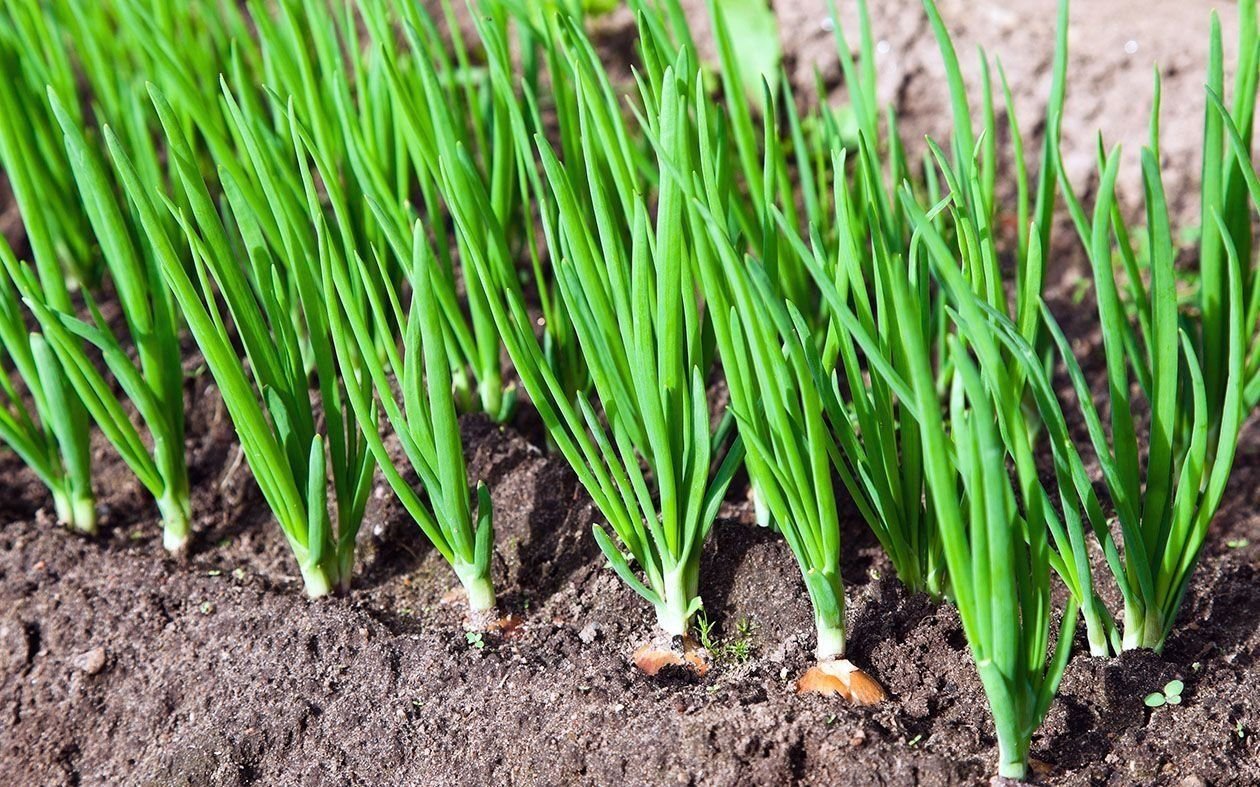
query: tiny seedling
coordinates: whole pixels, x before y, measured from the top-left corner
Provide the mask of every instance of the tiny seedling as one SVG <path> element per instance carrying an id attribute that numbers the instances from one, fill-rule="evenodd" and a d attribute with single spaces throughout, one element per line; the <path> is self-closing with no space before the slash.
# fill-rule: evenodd
<path id="1" fill-rule="evenodd" d="M 697 638 L 703 648 L 720 664 L 735 666 L 747 663 L 752 658 L 752 635 L 754 628 L 753 622 L 747 617 L 742 618 L 736 623 L 734 636 L 723 638 L 716 635 L 714 622 L 709 619 L 702 610 L 697 616 L 696 623 Z"/>
<path id="2" fill-rule="evenodd" d="M 1184 686 L 1182 680 L 1172 680 L 1165 685 L 1162 690 L 1148 694 L 1144 699 L 1144 703 L 1147 707 L 1156 708 L 1166 705 L 1181 705 Z"/>

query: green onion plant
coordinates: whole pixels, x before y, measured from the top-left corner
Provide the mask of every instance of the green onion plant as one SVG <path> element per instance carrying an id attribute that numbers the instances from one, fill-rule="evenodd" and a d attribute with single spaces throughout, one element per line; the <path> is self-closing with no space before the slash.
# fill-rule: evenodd
<path id="1" fill-rule="evenodd" d="M 1030 740 L 1047 713 L 1067 663 L 1077 619 L 1077 599 L 1071 594 L 1060 620 L 1057 636 L 1052 636 L 1051 555 L 1047 517 L 1053 515 L 1039 482 L 1030 484 L 1021 459 L 1004 432 L 1002 411 L 1018 407 L 1019 397 L 1011 398 L 1006 359 L 995 352 L 990 320 L 1007 321 L 967 287 L 953 287 L 951 294 L 959 320 L 947 339 L 953 369 L 948 406 L 942 413 L 927 335 L 917 321 L 903 320 L 898 326 L 909 362 L 909 384 L 918 413 L 931 503 L 935 510 L 950 578 L 950 588 L 989 703 L 998 740 L 1000 777 L 1025 778 Z M 908 280 L 893 277 L 894 308 L 913 314 L 914 297 Z M 1015 483 L 1008 471 L 1008 459 L 1015 459 Z M 1012 325 L 1006 332 L 1023 342 Z"/>
<path id="2" fill-rule="evenodd" d="M 1245 415 L 1252 408 L 1257 307 L 1252 229 L 1260 186 L 1248 153 L 1255 111 L 1260 45 L 1254 0 L 1239 3 L 1240 59 L 1232 110 L 1223 103 L 1223 56 L 1219 21 L 1213 16 L 1207 85 L 1198 261 L 1190 276 L 1198 280 L 1188 300 L 1179 295 L 1178 249 L 1161 167 L 1158 77 L 1148 143 L 1140 157 L 1147 227 L 1136 239 L 1113 192 L 1119 168 L 1119 153 L 1100 150 L 1100 184 L 1093 214 L 1089 216 L 1068 182 L 1062 181 L 1069 209 L 1090 258 L 1107 370 L 1106 403 L 1111 416 L 1109 433 L 1069 343 L 1048 311 L 1044 315 L 1076 391 L 1115 518 L 1109 521 L 1091 491 L 1081 484 L 1082 501 L 1124 602 L 1122 627 L 1112 631 L 1113 650 L 1140 648 L 1161 649 L 1169 636 L 1212 519 L 1222 500 Z M 1149 407 L 1144 456 L 1139 421 L 1132 406 L 1134 384 Z"/>
<path id="3" fill-rule="evenodd" d="M 6 379 L 11 401 L 3 440 L 14 448 L 50 487 L 59 518 L 81 532 L 94 532 L 96 519 L 89 462 L 90 421 L 93 416 L 161 506 L 167 547 L 180 551 L 188 529 L 187 481 L 182 454 L 182 403 L 179 397 L 178 356 L 156 279 L 127 236 L 117 233 L 121 212 L 82 190 L 105 186 L 95 163 L 90 174 L 77 170 L 81 160 L 103 157 L 104 149 L 95 118 L 108 117 L 118 122 L 117 132 L 135 151 L 150 148 L 157 120 L 143 110 L 144 81 L 148 78 L 175 89 L 179 97 L 206 95 L 226 60 L 233 40 L 247 30 L 236 4 L 224 2 L 214 15 L 200 5 L 138 0 L 88 4 L 64 0 L 7 0 L 0 9 L 0 60 L 9 76 L 0 90 L 0 164 L 7 173 L 23 216 L 23 229 L 38 276 L 15 275 L 16 265 L 6 265 L 6 296 L 14 296 L 18 286 L 35 311 L 43 334 L 27 336 L 16 328 L 28 310 L 8 301 L 11 332 L 4 349 L 33 401 L 35 413 L 20 413 L 12 380 Z M 85 301 L 106 274 L 129 278 L 114 283 L 131 330 L 155 329 L 139 342 L 143 384 L 132 375 L 119 376 L 127 399 L 143 395 L 138 386 L 155 393 L 163 411 L 160 418 L 153 400 L 135 403 L 152 438 L 147 448 L 123 411 L 123 399 L 108 391 L 108 383 L 85 358 L 84 345 L 96 344 L 110 370 L 119 363 L 135 369 L 103 326 L 75 320 L 74 290 L 83 288 Z M 82 130 L 77 141 L 61 140 L 67 128 Z M 194 98 L 183 109 L 202 112 L 201 103 Z M 158 160 L 151 155 L 136 162 L 145 168 Z M 47 95 L 60 96 L 55 110 Z"/>
<path id="4" fill-rule="evenodd" d="M 536 336 L 502 231 L 467 157 L 443 163 L 448 197 L 460 233 L 489 242 L 473 246 L 465 264 L 473 265 L 520 378 L 557 447 L 573 468 L 612 530 L 594 526 L 595 539 L 617 574 L 655 608 L 659 630 L 672 637 L 686 637 L 700 604 L 699 554 L 742 453 L 737 447 L 723 453 L 730 422 L 724 419 L 714 430 L 705 386 L 712 356 L 693 277 L 694 227 L 687 221 L 688 203 L 679 181 L 662 167 L 654 219 L 649 212 L 621 108 L 580 27 L 566 19 L 565 52 L 580 71 L 579 116 L 584 128 L 579 159 L 562 161 L 541 136 L 536 144 L 546 183 L 558 211 L 560 234 L 547 238 L 565 308 L 572 319 L 589 367 L 594 395 L 602 414 L 577 392 L 562 388 Z M 683 49 L 674 63 L 642 75 L 639 88 L 642 118 L 673 163 L 690 161 L 694 146 L 689 105 L 697 71 L 690 51 Z M 592 222 L 582 204 L 593 207 Z"/>
<path id="5" fill-rule="evenodd" d="M 79 532 L 92 535 L 96 530 L 95 500 L 92 494 L 88 422 L 86 413 L 74 398 L 74 392 L 47 339 L 37 331 L 31 331 L 27 323 L 27 311 L 9 273 L 17 269 L 18 263 L 8 242 L 0 236 L 0 261 L 5 269 L 0 272 L 0 441 L 13 450 L 49 490 L 58 520 Z"/>
<path id="6" fill-rule="evenodd" d="M 783 535 L 799 565 L 814 610 L 817 666 L 802 678 L 802 690 L 833 690 L 865 705 L 885 698 L 877 684 L 845 659 L 847 639 L 839 512 L 832 471 L 837 469 L 858 506 L 880 532 L 900 534 L 896 527 L 879 530 L 884 519 L 876 512 L 883 500 L 873 500 L 870 493 L 897 498 L 903 484 L 896 480 L 896 492 L 884 485 L 886 464 L 870 461 L 839 395 L 834 375 L 825 371 L 810 325 L 793 303 L 780 299 L 768 274 L 757 261 L 743 259 L 708 210 L 692 210 L 697 234 L 712 228 L 712 244 L 697 244 L 697 255 L 709 318 L 713 327 L 730 398 L 730 409 L 737 421 L 750 482 L 759 490 L 777 531 Z M 722 199 L 711 171 L 706 171 L 710 205 Z M 887 446 L 872 445 L 873 456 Z M 850 458 L 860 463 L 852 472 Z M 923 490 L 909 481 L 918 496 Z"/>
<path id="7" fill-rule="evenodd" d="M 118 187 L 92 145 L 52 92 L 49 100 L 63 132 L 66 150 L 89 222 L 115 290 L 127 331 L 128 345 L 135 348 L 135 361 L 104 319 L 91 296 L 85 294 L 93 319 L 88 323 L 61 309 L 31 270 L 11 266 L 8 273 L 17 284 L 79 400 L 144 487 L 155 497 L 161 516 L 164 547 L 177 555 L 186 549 L 190 528 L 191 508 L 184 439 L 183 367 L 178 335 L 180 324 L 169 295 L 147 248 L 133 241 L 142 235 L 129 213 L 123 211 Z M 111 155 L 125 176 L 138 177 L 136 169 L 107 130 Z M 50 203 L 22 204 L 27 224 L 45 222 Z M 148 434 L 147 442 L 134 425 L 126 403 L 133 405 Z M 156 165 L 158 151 L 151 145 L 141 153 L 150 166 Z M 116 392 L 111 381 L 97 369 L 95 353 L 123 392 Z"/>
<path id="8" fill-rule="evenodd" d="M 25 240 L 47 300 L 61 311 L 72 312 L 71 285 L 77 272 L 70 261 L 86 259 L 87 236 L 78 211 L 55 209 L 71 202 L 68 165 L 45 107 L 44 86 L 35 86 L 32 71 L 19 64 L 44 61 L 26 47 L 46 32 L 45 18 L 34 9 L 5 6 L 0 14 L 0 61 L 14 78 L 0 79 L 0 161 L 22 215 Z M 30 332 L 21 296 L 8 271 L 17 270 L 13 250 L 6 240 L 2 246 L 7 269 L 3 275 L 4 332 L 0 360 L 5 358 L 3 427 L 0 438 L 26 462 L 50 490 L 58 519 L 80 533 L 96 533 L 95 499 L 91 487 L 90 418 L 45 336 Z M 29 33 L 17 11 L 30 10 L 30 23 L 40 27 Z M 29 413 L 23 397 L 29 395 L 35 410 Z M 48 203 L 53 210 L 35 210 Z M 20 385 L 9 374 L 9 363 Z"/>
<path id="9" fill-rule="evenodd" d="M 1085 501 L 1109 567 L 1124 599 L 1122 647 L 1161 649 L 1170 632 L 1211 521 L 1221 501 L 1232 465 L 1244 416 L 1244 323 L 1242 266 L 1225 222 L 1218 212 L 1213 215 L 1215 230 L 1227 253 L 1226 368 L 1224 399 L 1217 409 L 1209 405 L 1205 367 L 1188 332 L 1179 323 L 1174 264 L 1162 180 L 1153 150 L 1147 147 L 1142 156 L 1152 254 L 1148 343 L 1151 365 L 1143 371 L 1130 350 L 1135 327 L 1126 315 L 1116 281 L 1114 231 L 1114 186 L 1119 164 L 1118 151 L 1108 154 L 1092 219 L 1090 248 L 1107 371 L 1106 399 L 1110 413 L 1110 432 L 1106 430 L 1087 381 L 1065 336 L 1047 310 L 1045 315 L 1076 392 L 1122 538 L 1123 554 L 1116 546 L 1110 523 L 1091 499 Z M 1150 407 L 1147 455 L 1143 463 L 1134 412 L 1133 375 Z"/>
<path id="10" fill-rule="evenodd" d="M 341 373 L 334 349 L 320 263 L 322 217 L 312 210 L 315 185 L 305 155 L 305 131 L 297 121 L 293 104 L 270 98 L 266 114 L 256 114 L 225 88 L 222 99 L 239 145 L 237 157 L 217 162 L 226 202 L 221 213 L 194 161 L 188 141 L 169 104 L 155 88 L 152 101 L 163 124 L 173 187 L 179 198 L 162 198 L 165 190 L 134 172 L 121 172 L 126 193 L 155 252 L 155 262 L 185 318 L 222 395 L 248 463 L 299 564 L 308 595 L 315 597 L 350 586 L 356 535 L 361 524 L 375 466 L 347 402 L 348 385 L 366 392 L 370 381 Z M 178 219 L 178 230 L 170 232 L 163 216 L 168 212 Z M 177 249 L 188 248 L 191 266 Z M 312 397 L 312 370 L 318 397 Z"/>
<path id="11" fill-rule="evenodd" d="M 443 320 L 434 292 L 425 279 L 442 275 L 418 221 L 412 233 L 411 303 L 405 314 L 399 294 L 379 269 L 374 271 L 357 255 L 348 266 L 327 244 L 324 248 L 324 285 L 335 347 L 343 369 L 352 370 L 369 379 L 392 431 L 399 439 L 404 457 L 421 482 L 424 498 L 402 476 L 378 432 L 378 410 L 367 389 L 347 385 L 347 395 L 366 440 L 391 488 L 433 545 L 452 566 L 466 592 L 474 626 L 493 622 L 496 599 L 491 573 L 493 549 L 492 502 L 485 485 L 476 487 L 476 519 L 474 523 L 458 426 Z M 385 344 L 382 354 L 379 340 L 394 325 L 402 326 L 402 347 Z"/>

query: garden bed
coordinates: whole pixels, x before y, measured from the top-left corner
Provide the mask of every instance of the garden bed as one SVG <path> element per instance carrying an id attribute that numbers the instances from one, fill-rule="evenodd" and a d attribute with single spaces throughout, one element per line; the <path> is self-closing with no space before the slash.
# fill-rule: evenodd
<path id="1" fill-rule="evenodd" d="M 443 603 L 455 581 L 382 483 L 369 504 L 353 591 L 345 597 L 307 601 L 286 544 L 240 457 L 228 416 L 207 374 L 186 383 L 195 537 L 187 562 L 167 558 L 152 505 L 137 482 L 101 440 L 97 476 L 103 535 L 90 542 L 54 527 L 41 486 L 10 454 L 0 455 L 0 772 L 13 784 L 330 784 L 969 784 L 986 780 L 996 751 L 992 725 L 954 608 L 905 593 L 870 532 L 851 508 L 842 517 L 851 642 L 849 653 L 884 685 L 892 699 L 874 709 L 855 709 L 834 699 L 796 697 L 792 683 L 810 663 L 811 613 L 798 568 L 782 539 L 754 526 L 741 475 L 704 550 L 701 584 L 716 666 L 702 682 L 653 681 L 631 668 L 629 646 L 651 636 L 650 610 L 606 568 L 588 528 L 598 516 L 562 458 L 544 455 L 542 431 L 527 408 L 503 428 L 478 415 L 461 422 L 471 478 L 487 481 L 495 501 L 496 577 L 504 608 L 523 622 L 508 634 L 465 635 L 460 603 Z M 1053 784 L 1233 784 L 1260 781 L 1260 580 L 1260 432 L 1248 426 L 1230 485 L 1180 618 L 1163 654 L 1129 653 L 1115 660 L 1088 659 L 1082 633 L 1054 705 L 1032 748 L 1037 778 Z M 1110 141 L 1142 141 L 1151 59 L 1163 48 L 1176 67 L 1164 87 L 1169 193 L 1186 195 L 1179 214 L 1192 210 L 1196 143 L 1206 2 L 1188 3 L 1137 19 L 1136 3 L 1108 2 L 1074 9 L 1073 47 L 1092 59 L 1074 59 L 1066 141 L 1092 167 L 1090 130 L 1102 125 Z M 1053 42 L 1049 6 L 1029 0 L 982 4 L 978 19 L 955 30 L 961 54 L 978 42 L 1024 56 L 1007 64 L 1020 101 L 1036 107 Z M 945 122 L 946 98 L 920 92 L 914 75 L 938 58 L 917 3 L 889 3 L 874 24 L 889 31 L 890 67 L 880 70 L 912 130 L 935 131 Z M 824 4 L 781 2 L 785 35 L 798 75 L 810 59 L 835 64 L 824 31 L 815 30 Z M 1050 267 L 1049 293 L 1068 327 L 1093 306 L 1071 302 L 1079 256 L 1061 256 Z M 1187 686 L 1181 706 L 1149 709 L 1142 699 L 1176 677 Z M 1116 33 L 1119 51 L 1088 40 L 1120 30 L 1103 20 L 1133 14 L 1136 33 Z M 1098 351 L 1098 336 L 1080 335 L 1077 349 Z M 1116 96 L 1127 96 L 1133 111 L 1114 113 Z M 1123 56 L 1129 40 L 1138 41 L 1141 57 Z"/>

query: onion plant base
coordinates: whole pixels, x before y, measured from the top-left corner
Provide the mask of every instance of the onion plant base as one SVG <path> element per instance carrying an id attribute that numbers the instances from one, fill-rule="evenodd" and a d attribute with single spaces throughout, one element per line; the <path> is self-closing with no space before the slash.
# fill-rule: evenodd
<path id="1" fill-rule="evenodd" d="M 651 677 L 675 677 L 687 679 L 699 679 L 704 677 L 710 669 L 711 661 L 710 653 L 689 636 L 670 635 L 663 632 L 654 639 L 640 646 L 634 653 L 633 664 L 644 674 Z"/>
<path id="2" fill-rule="evenodd" d="M 351 582 L 353 565 L 353 551 L 346 555 L 329 557 L 318 563 L 301 565 L 300 569 L 306 594 L 311 600 L 334 594 L 340 594 L 349 590 Z"/>
<path id="3" fill-rule="evenodd" d="M 478 574 L 472 565 L 464 566 L 456 565 L 455 570 L 461 581 L 462 593 L 456 593 L 464 596 L 467 602 L 467 615 L 464 622 L 467 631 L 487 631 L 503 628 L 506 618 L 502 618 L 499 613 L 495 591 L 491 578 L 483 573 Z"/>
<path id="4" fill-rule="evenodd" d="M 999 735 L 998 775 L 1000 779 L 1011 780 L 1018 783 L 1023 783 L 1027 778 L 1029 767 L 1027 760 L 1027 744 L 1021 745 L 1016 742 L 1007 742 Z"/>
<path id="5" fill-rule="evenodd" d="M 97 516 L 95 500 L 92 496 L 78 496 L 54 490 L 52 493 L 55 511 L 58 522 L 64 525 L 74 532 L 91 537 L 97 533 Z"/>
<path id="6" fill-rule="evenodd" d="M 879 683 L 867 673 L 857 667 L 849 659 L 835 658 L 820 661 L 808 669 L 798 681 L 796 689 L 797 695 L 818 694 L 824 696 L 839 696 L 855 705 L 866 706 L 878 704 L 887 699 L 887 693 Z"/>
<path id="7" fill-rule="evenodd" d="M 1151 609 L 1144 615 L 1127 608 L 1125 612 L 1122 642 L 1122 651 L 1148 649 L 1158 653 L 1162 652 L 1166 640 L 1171 630 L 1172 620 L 1165 620 L 1158 610 Z"/>
<path id="8" fill-rule="evenodd" d="M 177 558 L 186 557 L 191 533 L 191 508 L 187 497 L 166 496 L 157 501 L 163 529 L 163 546 L 168 553 Z"/>

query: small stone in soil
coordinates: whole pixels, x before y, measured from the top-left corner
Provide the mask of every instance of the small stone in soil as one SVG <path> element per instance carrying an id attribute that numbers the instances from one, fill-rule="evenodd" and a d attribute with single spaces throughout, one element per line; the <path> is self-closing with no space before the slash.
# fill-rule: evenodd
<path id="1" fill-rule="evenodd" d="M 79 671 L 89 675 L 96 675 L 104 668 L 106 661 L 106 654 L 103 647 L 98 647 L 80 654 L 73 659 L 72 666 Z"/>
<path id="2" fill-rule="evenodd" d="M 26 665 L 34 655 L 31 651 L 31 642 L 25 628 L 19 621 L 14 620 L 0 621 L 0 668 L 14 671 Z"/>
<path id="3" fill-rule="evenodd" d="M 585 644 L 591 644 L 598 638 L 598 627 L 593 623 L 589 623 L 581 629 L 578 635 L 580 640 Z"/>

